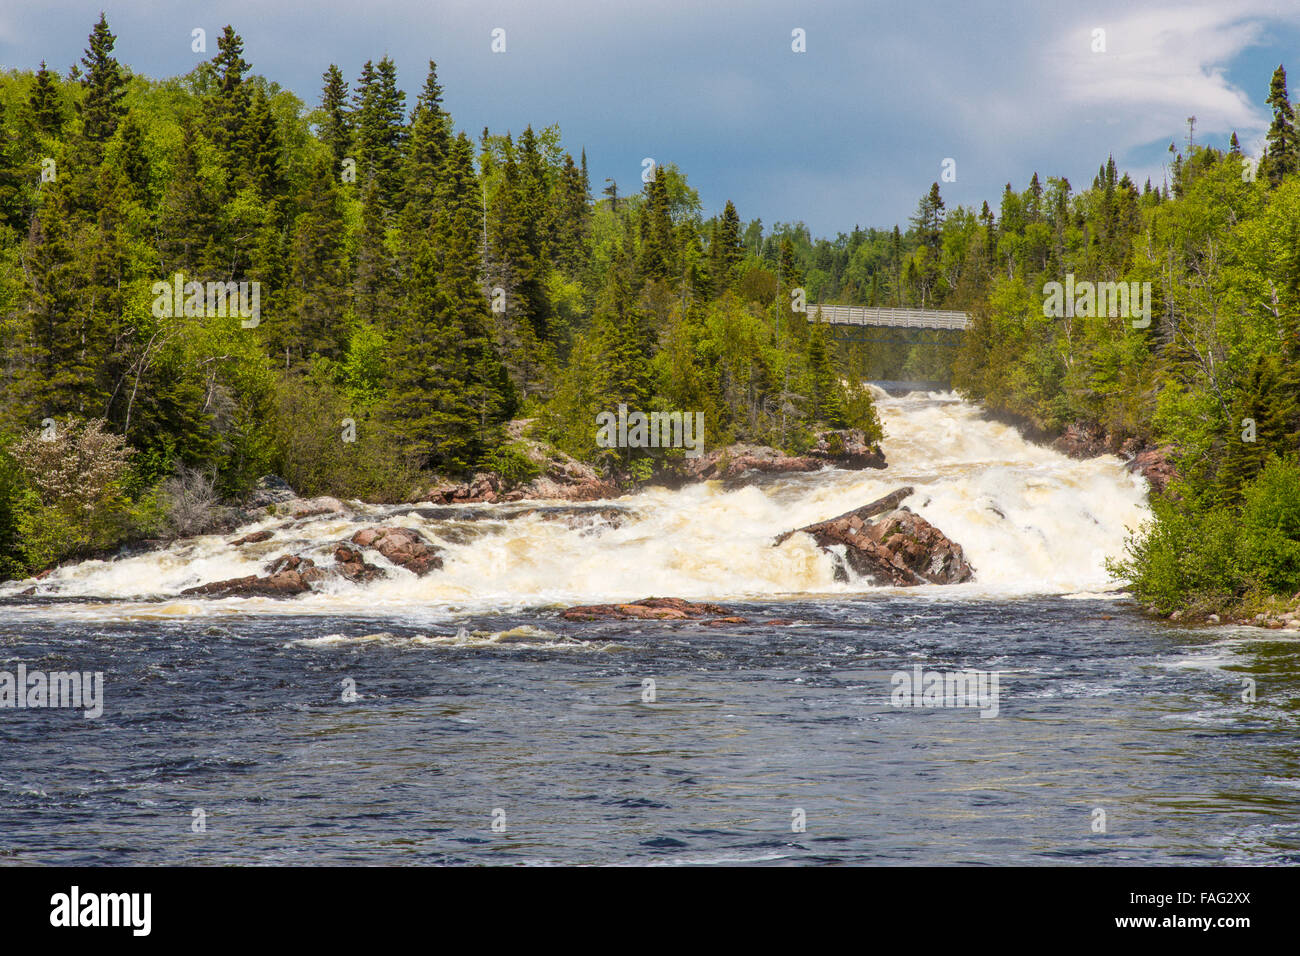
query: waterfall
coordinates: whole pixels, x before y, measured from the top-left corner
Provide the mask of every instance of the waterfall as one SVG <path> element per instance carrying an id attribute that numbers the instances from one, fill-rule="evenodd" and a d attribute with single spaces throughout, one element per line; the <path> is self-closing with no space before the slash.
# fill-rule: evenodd
<path id="1" fill-rule="evenodd" d="M 962 545 L 977 577 L 968 584 L 907 589 L 912 594 L 938 600 L 995 599 L 1035 594 L 1087 593 L 1113 588 L 1102 562 L 1122 553 L 1125 534 L 1147 517 L 1145 481 L 1110 456 L 1080 462 L 1024 440 L 1013 427 L 982 419 L 979 408 L 948 393 L 917 393 L 896 397 L 874 390 L 885 431 L 886 470 L 832 470 L 775 477 L 756 485 L 728 489 L 715 482 L 675 490 L 653 489 L 587 508 L 540 503 L 432 508 L 361 505 L 355 518 L 328 516 L 295 523 L 272 517 L 232 534 L 192 538 L 149 553 L 62 567 L 38 583 L 38 592 L 62 599 L 39 613 L 154 617 L 234 613 L 442 615 L 665 596 L 720 600 L 808 598 L 818 595 L 868 595 L 888 591 L 861 581 L 836 582 L 833 559 L 802 534 L 774 549 L 773 536 L 860 506 L 906 484 L 916 490 L 904 503 Z M 198 584 L 261 573 L 271 558 L 287 553 L 312 557 L 323 569 L 332 565 L 334 547 L 365 525 L 412 526 L 443 549 L 444 567 L 419 578 L 370 551 L 365 556 L 390 576 L 361 586 L 334 576 L 316 585 L 318 591 L 291 599 L 200 599 L 180 594 Z M 271 541 L 236 548 L 229 542 L 262 527 L 277 529 Z M 11 600 L 33 582 L 9 582 L 0 591 Z"/>

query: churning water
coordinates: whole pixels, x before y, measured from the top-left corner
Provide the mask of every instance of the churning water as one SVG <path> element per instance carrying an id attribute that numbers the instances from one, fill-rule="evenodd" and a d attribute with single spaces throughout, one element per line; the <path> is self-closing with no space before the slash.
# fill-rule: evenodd
<path id="1" fill-rule="evenodd" d="M 714 483 L 584 506 L 361 507 L 354 519 L 266 520 L 273 540 L 234 549 L 232 535 L 188 540 L 163 551 L 60 569 L 23 597 L 30 582 L 0 588 L 0 670 L 103 671 L 104 715 L 93 720 L 74 710 L 0 709 L 0 859 L 31 863 L 631 863 L 1300 862 L 1300 760 L 1295 751 L 1300 643 L 1277 632 L 1183 629 L 1144 620 L 1113 588 L 1102 564 L 1145 517 L 1145 485 L 1114 457 L 1077 462 L 1031 444 L 948 394 L 879 395 L 889 467 L 883 471 L 825 471 L 727 491 Z M 904 484 L 916 488 L 907 504 L 963 545 L 977 580 L 960 586 L 891 589 L 834 580 L 834 562 L 803 535 L 771 548 L 773 536 L 866 503 Z M 390 579 L 362 586 L 339 580 L 294 600 L 189 598 L 179 592 L 196 584 L 258 573 L 269 558 L 289 551 L 329 566 L 334 545 L 365 523 L 415 526 L 444 549 L 445 568 L 420 578 L 390 566 Z M 919 664 L 927 671 L 982 670 L 1000 674 L 999 716 L 985 720 L 976 709 L 891 706 L 891 675 Z M 751 623 L 565 622 L 562 606 L 655 596 L 711 599 Z"/>

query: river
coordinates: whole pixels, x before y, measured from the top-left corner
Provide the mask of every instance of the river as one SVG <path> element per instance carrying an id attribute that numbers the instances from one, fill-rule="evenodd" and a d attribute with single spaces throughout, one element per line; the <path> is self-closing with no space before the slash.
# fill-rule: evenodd
<path id="1" fill-rule="evenodd" d="M 47 864 L 388 863 L 633 864 L 1300 863 L 1300 757 L 1295 750 L 1300 643 L 1289 634 L 1242 628 L 1190 629 L 1142 618 L 1102 566 L 1146 515 L 1145 484 L 1113 457 L 1077 462 L 1031 443 L 947 393 L 878 394 L 889 467 L 883 471 L 824 471 L 727 491 L 716 484 L 647 492 L 597 506 L 364 507 L 354 519 L 311 519 L 261 545 L 231 548 L 232 535 L 196 538 L 157 552 L 61 568 L 24 597 L 30 582 L 0 586 L 0 670 L 103 672 L 103 715 L 89 720 L 73 709 L 0 709 L 0 862 Z M 800 534 L 773 549 L 773 536 L 866 503 L 904 484 L 916 489 L 906 504 L 962 544 L 977 576 L 971 584 L 898 589 L 835 580 L 833 559 Z M 296 600 L 184 598 L 184 587 L 249 574 L 286 549 L 329 563 L 333 542 L 378 521 L 415 527 L 444 548 L 445 567 L 421 579 L 395 568 L 389 579 L 362 586 L 338 580 Z M 750 624 L 564 621 L 565 605 L 669 595 L 723 603 Z M 969 707 L 894 707 L 890 689 L 918 664 L 925 671 L 997 674 L 997 716 Z"/>

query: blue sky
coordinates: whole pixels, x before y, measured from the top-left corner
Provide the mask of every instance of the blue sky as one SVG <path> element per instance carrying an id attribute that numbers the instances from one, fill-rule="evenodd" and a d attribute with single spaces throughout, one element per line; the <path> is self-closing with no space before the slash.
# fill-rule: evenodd
<path id="1" fill-rule="evenodd" d="M 1269 121 L 1265 103 L 1270 75 L 1279 61 L 1291 68 L 1293 100 L 1300 100 L 1300 0 L 1208 0 L 1208 2 L 823 0 L 823 2 L 658 0 L 325 0 L 311 5 L 230 0 L 195 3 L 56 1 L 0 7 L 0 65 L 31 69 L 43 58 L 62 71 L 79 57 L 100 9 L 118 36 L 117 56 L 135 70 L 158 78 L 188 72 L 198 60 L 215 54 L 215 37 L 230 22 L 243 37 L 254 69 L 316 105 L 322 72 L 335 61 L 351 81 L 366 60 L 392 55 L 411 106 L 433 58 L 446 91 L 446 106 L 475 139 L 482 127 L 516 131 L 558 123 L 570 150 L 586 147 L 595 192 L 613 176 L 623 192 L 639 187 L 642 158 L 677 163 L 700 192 L 707 214 L 735 201 L 743 219 L 803 221 L 818 235 L 905 221 L 948 157 L 956 161 L 957 181 L 940 185 L 948 205 L 995 202 L 1007 180 L 1022 189 L 1032 173 L 1067 176 L 1077 188 L 1088 185 L 1108 152 L 1139 181 L 1161 182 L 1169 141 L 1186 142 L 1188 116 L 1196 115 L 1196 141 L 1222 145 L 1235 128 L 1248 153 L 1257 154 Z M 191 29 L 209 33 L 207 56 L 191 52 Z M 806 31 L 806 53 L 791 51 L 791 30 Z M 506 30 L 506 53 L 492 53 L 492 30 Z M 1094 52 L 1094 30 L 1105 30 L 1105 52 Z"/>

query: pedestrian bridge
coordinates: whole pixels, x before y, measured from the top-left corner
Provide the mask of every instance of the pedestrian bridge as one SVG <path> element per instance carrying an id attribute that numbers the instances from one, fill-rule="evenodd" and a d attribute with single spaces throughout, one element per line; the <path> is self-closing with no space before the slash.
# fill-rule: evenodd
<path id="1" fill-rule="evenodd" d="M 819 305 L 808 309 L 809 322 L 821 321 L 836 326 L 861 326 L 964 331 L 968 326 L 971 319 L 966 312 L 914 309 L 861 307 L 857 306 Z"/>

